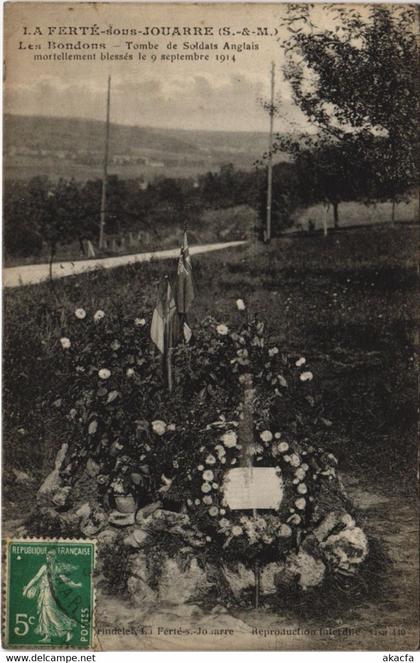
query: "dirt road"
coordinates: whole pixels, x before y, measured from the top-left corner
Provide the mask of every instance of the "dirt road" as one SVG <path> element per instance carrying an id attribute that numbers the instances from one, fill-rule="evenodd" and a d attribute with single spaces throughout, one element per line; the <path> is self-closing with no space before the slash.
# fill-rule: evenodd
<path id="1" fill-rule="evenodd" d="M 65 261 L 54 263 L 52 271 L 54 279 L 74 275 L 101 268 L 110 269 L 120 266 L 140 262 L 148 262 L 152 260 L 175 258 L 179 256 L 179 248 L 160 251 L 141 253 L 119 256 L 97 259 L 74 261 Z M 25 265 L 7 268 L 3 269 L 3 287 L 15 287 L 40 283 L 49 278 L 49 264 L 43 264 Z M 232 241 L 227 242 L 190 246 L 190 254 L 193 255 L 215 251 L 245 244 L 247 241 Z"/>

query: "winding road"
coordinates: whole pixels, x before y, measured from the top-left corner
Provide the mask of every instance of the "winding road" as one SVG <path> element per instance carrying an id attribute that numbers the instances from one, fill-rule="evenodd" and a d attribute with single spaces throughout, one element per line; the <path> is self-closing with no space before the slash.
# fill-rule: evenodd
<path id="1" fill-rule="evenodd" d="M 65 261 L 54 263 L 52 268 L 53 278 L 60 278 L 79 274 L 101 268 L 110 269 L 125 265 L 179 257 L 179 248 L 154 252 L 149 252 L 95 259 L 72 261 Z M 37 284 L 49 278 L 49 267 L 48 263 L 10 267 L 3 269 L 3 286 L 9 288 Z M 190 255 L 195 255 L 243 245 L 247 241 L 233 241 L 192 246 L 189 247 Z"/>

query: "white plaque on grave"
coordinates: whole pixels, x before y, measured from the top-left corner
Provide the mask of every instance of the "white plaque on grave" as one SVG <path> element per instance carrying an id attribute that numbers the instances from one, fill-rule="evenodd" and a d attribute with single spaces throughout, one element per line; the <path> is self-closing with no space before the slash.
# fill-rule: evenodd
<path id="1" fill-rule="evenodd" d="M 224 492 L 224 497 L 230 509 L 234 510 L 247 509 L 278 509 L 283 499 L 284 485 L 278 469 L 273 467 L 243 467 L 229 470 L 226 475 L 223 486 Z"/>

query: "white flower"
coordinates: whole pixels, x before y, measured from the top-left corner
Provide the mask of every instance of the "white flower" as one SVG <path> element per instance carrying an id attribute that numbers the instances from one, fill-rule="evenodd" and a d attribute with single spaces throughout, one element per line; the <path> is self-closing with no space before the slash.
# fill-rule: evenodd
<path id="1" fill-rule="evenodd" d="M 305 509 L 306 503 L 306 502 L 305 498 L 302 497 L 295 500 L 295 504 L 298 509 L 301 510 Z"/>
<path id="2" fill-rule="evenodd" d="M 273 439 L 273 435 L 271 431 L 267 430 L 260 432 L 260 438 L 265 442 L 269 442 Z"/>
<path id="3" fill-rule="evenodd" d="M 298 493 L 303 495 L 307 493 L 307 487 L 305 483 L 300 483 L 297 488 Z"/>
<path id="4" fill-rule="evenodd" d="M 62 346 L 63 349 L 68 349 L 71 347 L 71 343 L 70 339 L 66 337 L 62 337 L 60 340 L 60 342 Z"/>
<path id="5" fill-rule="evenodd" d="M 201 487 L 201 490 L 203 493 L 207 493 L 211 491 L 211 486 L 208 482 L 204 482 Z"/>
<path id="6" fill-rule="evenodd" d="M 301 518 L 298 514 L 294 514 L 288 518 L 288 522 L 297 525 L 301 522 Z"/>
<path id="7" fill-rule="evenodd" d="M 93 318 L 95 322 L 96 322 L 104 318 L 105 316 L 105 314 L 103 310 L 99 310 L 94 314 Z"/>
<path id="8" fill-rule="evenodd" d="M 221 324 L 216 327 L 216 329 L 218 334 L 224 336 L 228 334 L 229 330 L 227 326 L 223 324 Z"/>
<path id="9" fill-rule="evenodd" d="M 112 350 L 117 351 L 121 346 L 120 342 L 118 340 L 114 340 L 111 344 L 111 346 L 110 346 Z"/>
<path id="10" fill-rule="evenodd" d="M 221 440 L 226 447 L 228 448 L 232 448 L 236 446 L 237 440 L 237 435 L 235 431 L 227 431 L 221 438 Z"/>
<path id="11" fill-rule="evenodd" d="M 291 528 L 286 524 L 282 524 L 279 530 L 279 536 L 283 537 L 287 537 L 291 536 L 292 532 Z"/>
<path id="12" fill-rule="evenodd" d="M 202 476 L 205 481 L 212 481 L 214 477 L 214 474 L 212 470 L 205 470 Z"/>
<path id="13" fill-rule="evenodd" d="M 86 316 L 86 312 L 83 308 L 79 308 L 75 310 L 75 316 L 79 319 L 81 320 L 85 318 Z"/>
<path id="14" fill-rule="evenodd" d="M 160 436 L 162 436 L 166 431 L 166 424 L 164 421 L 160 420 L 156 420 L 152 421 L 152 428 L 154 432 Z"/>
<path id="15" fill-rule="evenodd" d="M 192 506 L 193 502 L 189 497 L 187 500 L 187 504 L 190 506 Z"/>
<path id="16" fill-rule="evenodd" d="M 232 532 L 233 536 L 240 536 L 243 532 L 242 526 L 236 525 L 234 527 L 233 525 Z"/>
<path id="17" fill-rule="evenodd" d="M 216 462 L 216 458 L 211 454 L 209 454 L 206 459 L 206 464 L 210 465 L 214 465 Z"/>
<path id="18" fill-rule="evenodd" d="M 306 359 L 304 357 L 300 357 L 295 363 L 296 366 L 299 367 L 305 364 L 306 363 Z"/>
<path id="19" fill-rule="evenodd" d="M 219 521 L 219 523 L 220 527 L 225 528 L 229 527 L 230 525 L 230 521 L 226 518 L 221 518 Z"/>
<path id="20" fill-rule="evenodd" d="M 135 318 L 134 323 L 136 326 L 140 326 L 141 327 L 145 325 L 146 324 L 146 320 L 143 318 Z"/>
<path id="21" fill-rule="evenodd" d="M 295 475 L 298 480 L 302 480 L 305 478 L 306 472 L 302 465 L 295 471 Z"/>
<path id="22" fill-rule="evenodd" d="M 133 376 L 135 372 L 133 368 L 128 368 L 126 372 L 126 376 L 128 377 L 132 377 Z"/>
<path id="23" fill-rule="evenodd" d="M 279 349 L 276 347 L 272 347 L 274 348 L 270 348 L 268 352 L 269 356 L 272 357 L 278 354 L 279 353 Z"/>
<path id="24" fill-rule="evenodd" d="M 212 506 L 211 508 L 210 506 L 209 512 L 210 516 L 212 516 L 214 517 L 218 515 L 219 511 L 217 507 L 216 506 Z"/>
<path id="25" fill-rule="evenodd" d="M 212 538 L 208 535 L 207 534 L 205 538 L 207 542 L 211 542 L 212 540 Z"/>
<path id="26" fill-rule="evenodd" d="M 202 500 L 204 504 L 209 505 L 211 505 L 213 501 L 211 496 L 209 495 L 205 495 Z"/>
<path id="27" fill-rule="evenodd" d="M 274 439 L 279 439 L 281 438 L 281 434 L 280 432 L 276 432 L 274 436 L 276 438 Z"/>
<path id="28" fill-rule="evenodd" d="M 226 454 L 225 448 L 221 445 L 217 445 L 216 444 L 215 449 L 219 457 L 219 459 L 223 458 Z"/>
<path id="29" fill-rule="evenodd" d="M 98 371 L 98 375 L 101 379 L 105 380 L 108 379 L 111 375 L 111 373 L 108 369 L 104 368 L 103 368 Z"/>
<path id="30" fill-rule="evenodd" d="M 216 490 L 217 489 L 219 488 L 219 484 L 215 482 L 212 483 L 212 488 Z"/>
<path id="31" fill-rule="evenodd" d="M 290 464 L 295 467 L 298 467 L 300 464 L 301 460 L 298 454 L 294 453 L 293 453 L 290 458 Z"/>
<path id="32" fill-rule="evenodd" d="M 73 418 L 77 415 L 77 410 L 74 408 L 72 408 L 69 413 L 70 417 Z"/>
<path id="33" fill-rule="evenodd" d="M 237 309 L 241 311 L 245 310 L 246 308 L 244 301 L 241 299 L 237 299 L 236 302 Z"/>
<path id="34" fill-rule="evenodd" d="M 204 466 L 200 464 L 200 465 L 197 466 L 197 468 L 199 471 L 203 471 L 204 470 Z"/>
<path id="35" fill-rule="evenodd" d="M 280 444 L 279 442 L 277 449 L 278 447 L 279 452 L 284 453 L 289 450 L 289 446 L 287 442 L 281 442 Z"/>
<path id="36" fill-rule="evenodd" d="M 310 381 L 313 379 L 313 375 L 312 372 L 308 371 L 304 372 L 300 375 L 300 380 L 304 382 L 306 381 Z"/>
<path id="37" fill-rule="evenodd" d="M 175 431 L 176 429 L 176 424 L 172 423 L 167 425 L 167 430 L 170 431 Z"/>

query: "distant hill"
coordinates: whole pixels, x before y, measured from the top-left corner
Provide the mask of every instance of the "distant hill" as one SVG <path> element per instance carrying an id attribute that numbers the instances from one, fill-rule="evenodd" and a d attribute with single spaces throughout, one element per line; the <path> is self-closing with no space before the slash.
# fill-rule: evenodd
<path id="1" fill-rule="evenodd" d="M 267 149 L 267 135 L 260 132 L 232 132 L 167 129 L 110 124 L 110 146 L 109 173 L 128 178 L 152 179 L 157 176 L 190 177 L 219 168 L 222 164 L 231 162 L 238 168 L 250 170 Z M 7 179 L 14 178 L 24 179 L 39 175 L 47 175 L 53 178 L 63 177 L 84 180 L 101 176 L 103 158 L 105 129 L 104 122 L 74 118 L 63 118 L 6 114 L 4 118 L 4 174 Z M 280 154 L 278 161 L 286 158 Z"/>

